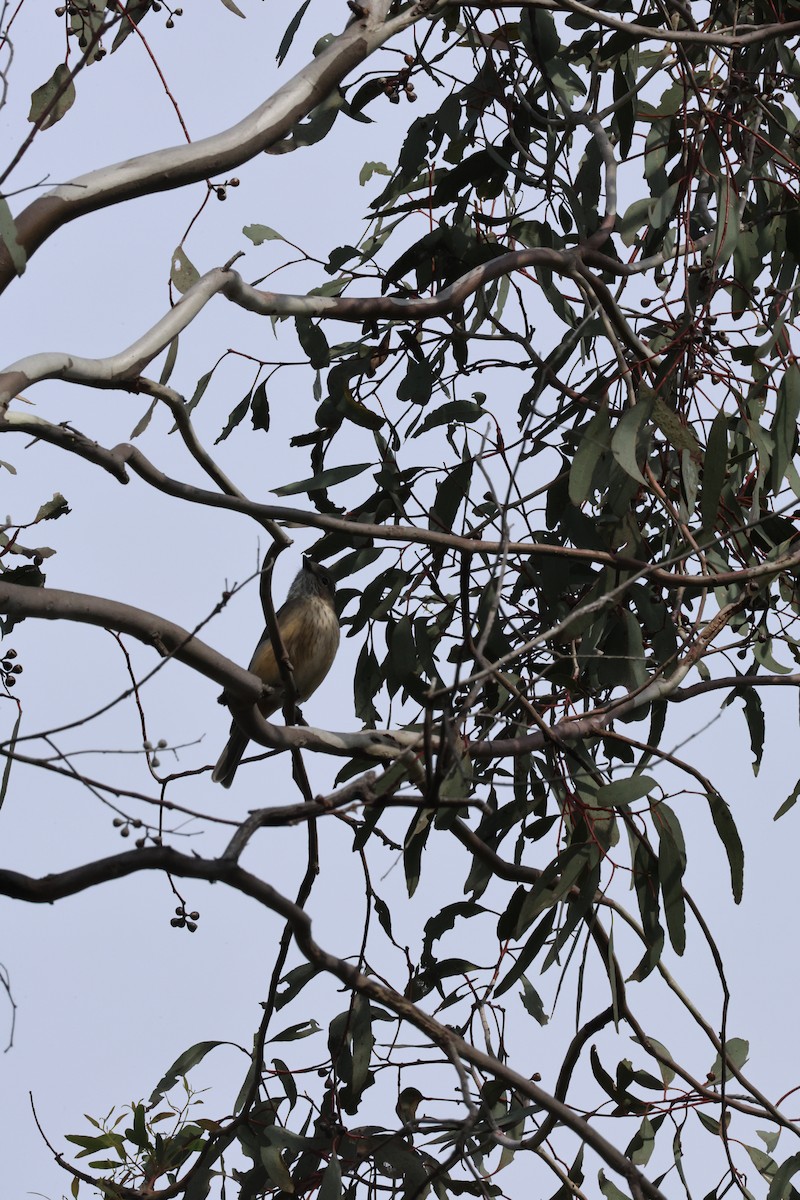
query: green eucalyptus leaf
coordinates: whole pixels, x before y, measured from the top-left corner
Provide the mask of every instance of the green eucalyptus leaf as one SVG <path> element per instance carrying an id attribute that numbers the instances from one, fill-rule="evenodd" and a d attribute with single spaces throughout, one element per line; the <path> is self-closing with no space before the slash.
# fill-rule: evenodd
<path id="1" fill-rule="evenodd" d="M 800 1153 L 795 1153 L 788 1158 L 778 1167 L 771 1180 L 766 1200 L 784 1200 L 793 1195 L 797 1195 L 796 1190 L 790 1186 L 790 1181 L 800 1170 Z"/>
<path id="2" fill-rule="evenodd" d="M 173 252 L 171 261 L 170 280 L 181 294 L 185 294 L 201 278 L 199 273 L 186 254 L 181 244 Z"/>
<path id="3" fill-rule="evenodd" d="M 301 1040 L 314 1034 L 320 1031 L 321 1027 L 315 1019 L 311 1018 L 290 1026 L 268 1039 L 269 1042 L 280 1042 Z"/>
<path id="4" fill-rule="evenodd" d="M 286 57 L 305 14 L 312 0 L 303 0 L 290 22 L 285 31 L 276 55 L 276 61 L 280 66 Z"/>
<path id="5" fill-rule="evenodd" d="M 739 198 L 733 181 L 726 172 L 721 178 L 717 190 L 717 224 L 711 251 L 711 256 L 717 269 L 721 269 L 732 255 L 736 246 L 740 230 L 739 207 Z"/>
<path id="6" fill-rule="evenodd" d="M 184 1052 L 178 1057 L 159 1082 L 151 1094 L 148 1103 L 150 1107 L 157 1105 L 163 1099 L 165 1094 L 169 1091 L 212 1051 L 220 1046 L 232 1044 L 224 1041 L 204 1041 L 195 1044 Z"/>
<path id="7" fill-rule="evenodd" d="M 215 445 L 227 439 L 230 434 L 241 422 L 247 414 L 250 408 L 251 400 L 249 392 L 234 408 L 229 415 L 228 419 L 223 429 L 219 435 L 215 440 Z"/>
<path id="8" fill-rule="evenodd" d="M 339 1200 L 342 1195 L 342 1171 L 337 1156 L 332 1154 L 323 1173 L 316 1200 Z"/>
<path id="9" fill-rule="evenodd" d="M 725 849 L 729 862 L 733 895 L 737 904 L 741 901 L 743 888 L 744 849 L 729 807 L 718 793 L 710 792 L 708 798 L 713 822 Z"/>
<path id="10" fill-rule="evenodd" d="M 656 781 L 650 777 L 639 775 L 632 776 L 602 785 L 597 790 L 597 804 L 606 807 L 617 806 L 625 806 L 645 797 L 658 788 Z"/>
<path id="11" fill-rule="evenodd" d="M 341 466 L 327 469 L 312 477 L 273 489 L 273 494 L 280 496 L 285 496 L 322 491 L 353 478 L 374 465 L 370 463 L 360 463 Z"/>
<path id="12" fill-rule="evenodd" d="M 76 96 L 75 87 L 71 77 L 70 68 L 64 63 L 59 63 L 50 78 L 32 93 L 28 119 L 32 123 L 37 124 L 43 130 L 51 127 L 59 121 L 74 104 Z"/>
<path id="13" fill-rule="evenodd" d="M 618 463 L 631 478 L 643 484 L 647 483 L 638 464 L 644 457 L 642 452 L 641 443 L 645 426 L 650 416 L 650 405 L 644 401 L 640 402 L 626 411 L 618 423 L 611 439 L 611 452 Z"/>
<path id="14" fill-rule="evenodd" d="M 242 231 L 244 235 L 250 239 L 256 246 L 260 245 L 267 241 L 276 240 L 285 240 L 279 233 L 270 227 L 262 224 L 251 224 L 244 227 Z"/>
<path id="15" fill-rule="evenodd" d="M 736 1070 L 741 1070 L 746 1063 L 749 1055 L 749 1042 L 744 1039 L 734 1037 L 727 1040 L 724 1047 L 726 1061 L 725 1066 L 725 1075 L 730 1078 L 730 1063 Z M 721 1057 L 718 1053 L 709 1073 L 715 1081 L 721 1081 L 723 1072 L 723 1062 Z"/>

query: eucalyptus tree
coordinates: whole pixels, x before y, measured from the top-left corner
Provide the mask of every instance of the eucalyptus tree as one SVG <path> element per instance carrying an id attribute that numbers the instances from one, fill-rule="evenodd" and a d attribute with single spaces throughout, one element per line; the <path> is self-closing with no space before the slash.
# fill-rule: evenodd
<path id="1" fill-rule="evenodd" d="M 744 883 L 739 794 L 724 795 L 692 750 L 674 751 L 676 714 L 697 729 L 722 702 L 727 739 L 745 729 L 757 771 L 764 747 L 764 689 L 796 688 L 800 481 L 795 464 L 800 377 L 794 353 L 799 257 L 797 97 L 800 6 L 790 1 L 734 3 L 427 0 L 300 6 L 279 31 L 271 8 L 227 0 L 232 44 L 213 66 L 213 86 L 236 97 L 237 74 L 251 45 L 278 58 L 282 82 L 250 112 L 199 140 L 151 150 L 29 192 L 28 154 L 68 123 L 96 72 L 138 71 L 130 49 L 143 41 L 156 64 L 168 30 L 190 56 L 192 15 L 153 0 L 71 1 L 38 22 L 62 21 L 70 52 L 32 93 L 28 125 L 0 178 L 0 278 L 8 306 L 37 252 L 67 226 L 123 204 L 130 224 L 143 201 L 185 191 L 188 227 L 170 262 L 171 299 L 129 346 L 95 359 L 44 346 L 0 371 L 0 429 L 78 459 L 89 489 L 99 472 L 132 487 L 126 538 L 134 537 L 142 486 L 155 493 L 171 531 L 211 508 L 258 530 L 267 550 L 255 579 L 286 689 L 282 720 L 262 717 L 263 683 L 217 645 L 213 620 L 234 598 L 239 564 L 218 545 L 206 564 L 218 601 L 199 623 L 166 586 L 157 614 L 103 593 L 54 588 L 26 528 L 68 515 L 61 494 L 4 527 L 0 594 L 7 648 L 48 619 L 68 638 L 79 621 L 150 648 L 130 684 L 144 725 L 153 674 L 182 697 L 187 671 L 222 688 L 235 722 L 262 752 L 240 769 L 222 827 L 212 820 L 222 795 L 208 783 L 215 749 L 192 747 L 191 771 L 169 772 L 147 745 L 148 786 L 127 788 L 63 756 L 25 725 L 25 653 L 2 658 L 6 803 L 25 764 L 114 800 L 117 830 L 136 833 L 134 849 L 96 856 L 75 844 L 65 870 L 40 877 L 1 866 L 0 894 L 18 902 L 50 903 L 91 888 L 100 904 L 122 876 L 167 874 L 184 895 L 172 926 L 194 931 L 199 880 L 236 890 L 282 919 L 238 1097 L 215 1093 L 197 1119 L 190 1073 L 220 1043 L 203 1041 L 178 1057 L 147 1101 L 70 1138 L 76 1158 L 58 1156 L 78 1189 L 125 1197 L 439 1195 L 659 1196 L 751 1192 L 746 1171 L 768 1182 L 770 1200 L 793 1195 L 799 1129 L 788 1108 L 746 1072 L 747 1042 L 728 1031 L 728 991 L 713 922 L 687 886 L 699 863 L 737 903 Z M 272 602 L 272 567 L 293 539 L 333 576 L 342 631 L 358 647 L 352 698 L 302 721 Z M 178 347 L 197 321 L 221 310 L 227 319 L 278 331 L 277 359 L 246 352 L 250 380 L 231 409 L 226 371 L 234 354 L 208 323 L 208 362 Z M 145 398 L 134 434 L 116 445 L 74 418 L 70 400 L 89 389 Z M 362 914 L 342 913 L 343 950 L 317 938 L 310 915 L 317 893 L 334 899 L 342 870 L 364 879 Z M 276 826 L 290 831 L 301 880 L 291 896 L 241 862 Z M 280 232 L 292 201 L 279 180 L 292 155 L 304 156 L 318 214 L 301 247 Z M 266 222 L 226 228 L 233 255 L 208 261 L 205 206 L 235 189 Z M 4 4 L 0 40 L 4 101 L 13 96 L 20 10 Z M 685 952 L 717 972 L 723 1000 L 695 999 L 680 970 Z M 349 836 L 353 861 L 320 870 L 320 848 L 334 826 Z M 407 905 L 422 882 L 436 884 L 418 936 L 406 944 Z M 270 482 L 255 496 L 236 475 L 249 454 L 269 464 Z M 383 161 L 358 159 L 367 126 L 385 127 Z M 184 450 L 184 468 L 148 425 L 163 413 Z M 187 853 L 170 822 L 185 812 L 203 832 Z M 329 244 L 325 215 L 340 202 L 350 240 Z M 30 409 L 43 380 L 58 380 L 46 417 Z M 9 436 L 3 469 L 34 470 Z M 278 466 L 303 452 L 307 465 L 280 488 Z M 289 758 L 294 785 L 275 785 L 277 765 Z M 268 262 L 266 253 L 284 255 L 278 292 Z M 399 862 L 405 889 L 380 881 Z M 65 710 L 84 739 L 92 720 Z M 272 187 L 256 190 L 266 152 Z M 310 786 L 309 763 L 328 783 Z"/>

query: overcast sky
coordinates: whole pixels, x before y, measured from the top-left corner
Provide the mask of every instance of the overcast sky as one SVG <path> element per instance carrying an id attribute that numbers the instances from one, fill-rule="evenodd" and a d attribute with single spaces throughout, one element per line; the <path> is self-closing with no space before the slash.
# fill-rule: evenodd
<path id="1" fill-rule="evenodd" d="M 44 1129 L 59 1150 L 65 1133 L 88 1132 L 83 1118 L 146 1096 L 173 1059 L 194 1041 L 215 1038 L 248 1044 L 259 1015 L 280 922 L 224 888 L 187 885 L 188 904 L 202 912 L 194 937 L 168 926 L 175 903 L 164 878 L 141 875 L 43 909 L 0 900 L 0 953 L 18 1007 L 14 1046 L 0 1061 L 0 1156 L 8 1200 L 34 1193 L 55 1197 L 68 1193 L 69 1179 L 52 1162 L 30 1116 L 30 1090 Z M 212 610 L 227 582 L 251 574 L 265 545 L 253 523 L 238 515 L 179 505 L 133 478 L 126 488 L 76 457 L 10 437 L 0 451 L 19 473 L 0 472 L 4 512 L 23 522 L 57 490 L 67 498 L 73 514 L 22 537 L 58 550 L 46 565 L 48 584 L 134 603 L 190 628 Z M 772 815 L 796 783 L 797 699 L 777 690 L 764 696 L 769 731 L 763 769 L 756 780 L 739 703 L 695 742 L 699 763 L 733 804 L 747 852 L 745 904 L 734 912 L 726 863 L 700 797 L 695 825 L 707 853 L 690 850 L 688 885 L 706 909 L 724 950 L 734 995 L 729 1032 L 751 1038 L 751 1075 L 774 1096 L 797 1083 L 786 1052 L 786 1031 L 796 1024 L 797 964 L 793 948 L 772 946 L 771 931 L 794 899 L 796 811 L 774 826 Z M 196 188 L 136 201 L 73 223 L 45 244 L 0 302 L 3 363 L 45 349 L 100 357 L 128 345 L 167 310 L 170 255 L 204 193 Z M 297 154 L 261 157 L 237 172 L 242 185 L 208 206 L 186 249 L 201 273 L 245 248 L 244 278 L 261 276 L 292 254 L 275 241 L 254 250 L 240 232 L 253 221 L 268 224 L 322 258 L 338 243 L 357 239 L 370 190 L 357 184 L 365 160 L 395 161 L 409 113 L 385 106 L 374 126 L 340 120 L 328 140 Z M 344 5 L 312 4 L 287 65 L 276 70 L 270 24 L 288 19 L 284 7 L 240 0 L 247 23 L 217 4 L 189 5 L 172 33 L 151 16 L 144 28 L 194 139 L 220 130 L 251 110 L 304 59 L 325 26 L 317 13 L 344 14 Z M 180 128 L 156 73 L 133 36 L 121 51 L 80 76 L 75 111 L 35 140 L 12 184 L 57 183 L 92 168 L 181 140 Z M 3 865 L 39 875 L 126 848 L 107 809 L 83 787 L 17 766 L 0 819 Z M 27 734 L 90 711 L 124 689 L 128 678 L 117 642 L 96 628 L 27 622 L 9 638 L 25 668 L 19 686 Z M 260 440 L 245 423 L 217 449 L 219 463 L 249 496 L 268 501 L 272 488 L 308 473 L 305 453 L 289 454 L 279 431 L 297 427 L 298 405 L 314 420 L 309 371 L 283 370 L 270 391 L 274 435 Z M 181 768 L 214 761 L 227 735 L 228 719 L 213 686 L 174 662 L 145 689 L 150 738 L 180 745 Z M 300 361 L 295 338 L 217 298 L 183 336 L 173 385 L 186 394 L 226 348 Z M 63 30 L 52 10 L 28 1 L 13 27 L 15 53 L 7 105 L 0 113 L 5 160 L 26 134 L 30 95 L 63 56 Z M 353 953 L 352 926 L 361 927 L 364 901 L 346 830 L 332 822 L 323 827 L 323 883 L 312 904 L 317 939 L 334 952 Z M 36 413 L 72 424 L 108 447 L 127 439 L 148 403 L 135 397 L 50 383 L 27 392 Z M 175 786 L 171 799 L 239 817 L 254 804 L 293 798 L 285 766 L 271 764 L 225 793 L 205 780 Z M 304 711 L 314 724 L 357 729 L 351 685 L 359 644 L 345 639 L 335 669 Z M 302 832 L 263 833 L 244 863 L 292 895 L 303 869 Z M 205 640 L 245 664 L 261 626 L 257 587 L 251 586 L 211 625 Z M 229 360 L 216 375 L 197 413 L 197 428 L 209 445 L 252 382 L 252 364 Z M 138 722 L 130 700 L 87 729 L 54 737 L 54 747 L 138 747 Z M 242 1055 L 226 1048 L 197 1073 L 197 1085 L 214 1087 L 205 1115 L 220 1115 L 235 1094 L 244 1070 Z M 199 473 L 159 412 L 140 443 L 160 469 L 197 482 Z M 399 925 L 411 942 L 443 893 L 423 870 L 423 884 Z M 695 995 L 719 1006 L 706 959 L 698 954 L 674 969 Z M 91 770 L 154 792 L 141 762 L 91 757 Z M 295 547 L 281 558 L 274 589 L 280 599 L 313 537 L 299 530 Z M 270 286 L 299 292 L 320 280 L 305 267 L 277 275 Z M 225 828 L 197 835 L 197 849 L 207 855 L 224 844 Z M 388 898 L 405 894 L 398 866 L 378 884 Z M 309 757 L 312 781 L 327 791 L 335 772 Z M 697 712 L 680 712 L 677 727 L 686 737 L 697 725 Z M 539 1031 L 529 1070 L 547 1053 L 546 1031 Z M 152 652 L 130 646 L 138 670 L 154 664 Z M 736 957 L 754 939 L 763 948 L 760 961 Z M 319 990 L 320 1006 L 343 1002 L 329 985 Z M 453 849 L 452 871 L 462 879 L 465 857 Z M 441 101 L 420 87 L 420 111 Z M 0 1041 L 11 1015 L 0 996 Z M 682 801 L 681 818 L 689 836 L 695 823 Z M 342 326 L 328 340 L 349 336 Z"/>

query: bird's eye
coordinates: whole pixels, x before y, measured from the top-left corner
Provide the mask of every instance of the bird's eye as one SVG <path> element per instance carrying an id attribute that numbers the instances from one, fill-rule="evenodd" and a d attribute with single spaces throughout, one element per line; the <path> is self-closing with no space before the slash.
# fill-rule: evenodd
<path id="1" fill-rule="evenodd" d="M 331 578 L 327 575 L 323 575 L 319 577 L 324 586 L 329 587 L 331 586 Z"/>

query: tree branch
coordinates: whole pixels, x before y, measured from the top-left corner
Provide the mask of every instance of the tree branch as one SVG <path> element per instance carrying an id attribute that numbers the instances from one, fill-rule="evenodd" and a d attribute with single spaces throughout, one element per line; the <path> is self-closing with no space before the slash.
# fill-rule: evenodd
<path id="1" fill-rule="evenodd" d="M 367 14 L 353 22 L 318 55 L 242 121 L 217 134 L 198 141 L 146 154 L 81 175 L 36 199 L 15 219 L 17 240 L 29 258 L 58 228 L 81 216 L 124 201 L 181 187 L 234 169 L 279 142 L 359 65 L 391 38 L 427 16 L 435 0 L 420 0 L 395 17 L 387 20 L 388 0 L 374 0 Z M 0 293 L 17 275 L 5 244 L 0 241 Z"/>
<path id="2" fill-rule="evenodd" d="M 603 1161 L 641 1194 L 653 1200 L 666 1200 L 662 1192 L 621 1152 L 576 1112 L 532 1081 L 488 1053 L 478 1050 L 448 1027 L 435 1020 L 394 989 L 361 972 L 349 962 L 324 950 L 313 938 L 311 920 L 306 912 L 266 883 L 229 860 L 194 858 L 162 846 L 124 853 L 39 879 L 9 870 L 0 870 L 0 895 L 31 903 L 51 903 L 101 884 L 147 870 L 159 870 L 180 877 L 224 883 L 284 918 L 290 925 L 299 948 L 310 963 L 339 979 L 349 988 L 382 1005 L 413 1026 L 449 1056 L 453 1055 L 498 1079 L 546 1111 L 599 1155 Z"/>
<path id="3" fill-rule="evenodd" d="M 745 32 L 732 32 L 732 27 L 726 27 L 717 33 L 689 30 L 662 30 L 615 17 L 594 7 L 580 3 L 579 0 L 442 0 L 446 7 L 489 9 L 493 10 L 506 7 L 539 9 L 555 12 L 571 12 L 584 16 L 605 27 L 647 40 L 733 49 L 777 38 L 784 38 L 793 33 L 800 31 L 800 20 L 759 26 L 745 25 Z"/>
<path id="4" fill-rule="evenodd" d="M 444 548 L 470 555 L 497 555 L 505 547 L 509 554 L 582 561 L 633 571 L 664 588 L 675 590 L 690 588 L 705 591 L 769 577 L 800 566 L 800 550 L 736 571 L 720 571 L 706 576 L 669 571 L 666 567 L 612 552 L 531 541 L 496 541 L 397 524 L 384 525 L 279 505 L 267 505 L 236 494 L 214 493 L 171 477 L 160 471 L 136 446 L 123 442 L 110 451 L 67 425 L 55 425 L 35 416 L 13 412 L 0 419 L 0 432 L 20 432 L 78 455 L 108 471 L 124 485 L 129 482 L 125 464 L 152 486 L 173 497 L 254 517 L 260 523 L 278 521 L 329 532 L 341 532 L 353 537 Z M 706 550 L 713 542 L 699 547 Z M 144 387 L 130 390 L 149 390 Z"/>

